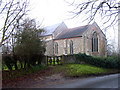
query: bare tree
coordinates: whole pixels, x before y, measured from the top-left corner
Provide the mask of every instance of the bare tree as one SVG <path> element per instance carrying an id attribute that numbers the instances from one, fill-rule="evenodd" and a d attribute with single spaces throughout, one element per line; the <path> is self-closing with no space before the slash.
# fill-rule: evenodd
<path id="1" fill-rule="evenodd" d="M 119 10 L 120 7 L 119 4 L 118 0 L 73 0 L 73 1 L 71 4 L 68 0 L 64 0 L 70 5 L 75 7 L 74 10 L 70 11 L 71 14 L 72 12 L 74 16 L 73 17 L 73 18 L 82 14 L 82 13 L 86 14 L 86 18 L 85 20 L 89 21 L 89 23 L 95 19 L 98 14 L 101 16 L 102 20 L 104 20 L 103 24 L 107 24 L 105 23 L 109 24 L 106 26 L 106 28 L 112 25 L 115 25 L 117 23 L 118 19 L 118 15 L 120 11 Z"/>
<path id="2" fill-rule="evenodd" d="M 17 27 L 18 24 L 23 17 L 26 13 L 28 11 L 27 8 L 28 4 L 28 0 L 3 0 L 5 1 L 1 0 L 0 1 L 0 14 L 1 18 L 0 19 L 3 23 L 2 24 L 4 25 L 0 26 L 0 37 L 1 35 L 0 40 L 0 46 L 1 48 L 2 44 L 4 44 L 7 39 L 9 39 L 9 38 Z"/>

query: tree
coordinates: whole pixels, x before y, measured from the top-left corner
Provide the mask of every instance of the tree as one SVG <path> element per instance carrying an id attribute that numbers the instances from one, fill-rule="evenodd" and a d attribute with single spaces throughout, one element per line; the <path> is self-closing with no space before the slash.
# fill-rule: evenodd
<path id="1" fill-rule="evenodd" d="M 25 15 L 28 10 L 27 11 L 28 1 L 26 0 L 3 0 L 5 1 L 1 0 L 0 1 L 0 14 L 1 18 L 0 19 L 3 23 L 2 22 L 2 26 L 0 26 L 0 37 L 1 35 L 0 40 L 0 46 L 1 48 L 2 44 L 4 44 L 7 39 L 11 36 L 12 33 L 12 31 L 13 33 L 16 28 L 18 24 L 24 15 Z"/>
<path id="2" fill-rule="evenodd" d="M 17 60 L 15 60 L 15 56 L 11 55 L 10 52 L 10 48 L 7 46 L 3 45 L 2 50 L 2 54 L 3 52 L 2 57 L 2 64 L 4 64 L 9 68 L 7 69 L 12 70 L 12 66 L 15 66 L 15 69 L 18 69 L 17 64 Z M 9 53 L 8 54 L 8 52 L 9 52 Z"/>
<path id="3" fill-rule="evenodd" d="M 94 20 L 97 15 L 99 14 L 104 22 L 103 24 L 107 24 L 107 23 L 109 24 L 106 28 L 112 25 L 115 25 L 117 23 L 118 19 L 118 17 L 117 19 L 120 9 L 119 11 L 120 6 L 118 0 L 81 0 L 77 1 L 79 0 L 74 0 L 72 3 L 65 1 L 76 8 L 72 11 L 70 12 L 74 14 L 73 18 L 74 17 L 81 15 L 83 13 L 87 14 L 86 15 L 86 20 L 90 21 L 89 22 L 89 23 Z"/>
<path id="4" fill-rule="evenodd" d="M 25 67 L 28 67 L 26 66 L 30 67 L 30 64 L 35 65 L 37 60 L 39 64 L 40 63 L 42 59 L 41 58 L 45 51 L 45 47 L 43 46 L 43 42 L 41 40 L 39 35 L 43 32 L 43 30 L 39 28 L 41 27 L 36 25 L 36 21 L 33 19 L 31 19 L 27 18 L 27 20 L 26 18 L 20 26 L 18 30 L 19 30 L 16 36 L 17 38 L 15 48 L 15 55 L 19 56 L 20 57 L 22 62 L 24 61 L 25 63 Z"/>

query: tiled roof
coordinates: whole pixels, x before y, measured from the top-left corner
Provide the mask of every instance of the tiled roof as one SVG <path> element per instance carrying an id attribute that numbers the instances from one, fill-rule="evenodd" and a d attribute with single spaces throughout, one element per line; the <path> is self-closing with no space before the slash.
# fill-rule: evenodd
<path id="1" fill-rule="evenodd" d="M 70 38 L 82 36 L 83 32 L 84 32 L 89 29 L 87 28 L 91 25 L 84 25 L 86 26 L 82 26 L 74 28 L 64 30 L 60 35 L 59 34 L 57 38 L 56 36 L 56 39 L 61 39 Z"/>

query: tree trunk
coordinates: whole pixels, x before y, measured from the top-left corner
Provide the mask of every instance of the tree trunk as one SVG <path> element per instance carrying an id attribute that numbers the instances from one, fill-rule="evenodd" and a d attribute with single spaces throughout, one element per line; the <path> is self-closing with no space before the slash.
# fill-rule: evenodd
<path id="1" fill-rule="evenodd" d="M 1 48 L 2 44 L 0 41 L 0 46 Z"/>

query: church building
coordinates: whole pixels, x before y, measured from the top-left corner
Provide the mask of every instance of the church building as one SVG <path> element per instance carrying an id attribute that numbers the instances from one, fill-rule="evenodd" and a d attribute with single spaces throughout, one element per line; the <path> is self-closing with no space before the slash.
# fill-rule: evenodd
<path id="1" fill-rule="evenodd" d="M 71 54 L 86 53 L 88 55 L 97 56 L 106 57 L 107 55 L 106 49 L 107 43 L 106 37 L 105 35 L 95 21 L 93 24 L 91 24 L 83 26 L 81 26 L 73 28 L 67 28 L 67 27 L 63 21 L 62 23 L 51 26 L 46 27 L 44 28 L 45 32 L 43 33 L 42 34 L 42 41 L 43 39 L 46 43 L 46 50 L 45 55 L 49 56 L 53 56 L 54 54 L 54 56 L 67 55 Z"/>

